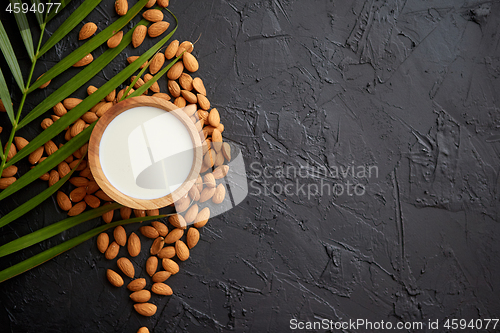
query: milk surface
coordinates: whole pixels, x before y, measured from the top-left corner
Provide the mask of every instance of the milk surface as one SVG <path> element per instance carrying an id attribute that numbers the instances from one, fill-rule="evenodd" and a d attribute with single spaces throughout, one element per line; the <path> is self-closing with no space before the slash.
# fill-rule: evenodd
<path id="1" fill-rule="evenodd" d="M 162 197 L 171 193 L 181 186 L 188 176 L 192 168 L 194 155 L 194 144 L 186 127 L 177 117 L 162 109 L 146 106 L 131 108 L 117 116 L 109 123 L 102 136 L 99 149 L 99 157 L 103 173 L 111 184 L 119 191 L 131 197 L 141 199 L 154 199 Z"/>

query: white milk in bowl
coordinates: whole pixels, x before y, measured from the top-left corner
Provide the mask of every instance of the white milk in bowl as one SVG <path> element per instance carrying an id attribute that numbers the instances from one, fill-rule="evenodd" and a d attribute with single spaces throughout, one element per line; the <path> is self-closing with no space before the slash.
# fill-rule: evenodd
<path id="1" fill-rule="evenodd" d="M 194 153 L 194 145 L 188 130 L 182 122 L 174 115 L 162 109 L 148 106 L 140 106 L 124 111 L 113 119 L 108 125 L 102 135 L 99 147 L 99 158 L 103 173 L 111 185 L 124 194 L 134 198 L 147 200 L 161 198 L 173 192 L 186 181 L 193 165 Z"/>

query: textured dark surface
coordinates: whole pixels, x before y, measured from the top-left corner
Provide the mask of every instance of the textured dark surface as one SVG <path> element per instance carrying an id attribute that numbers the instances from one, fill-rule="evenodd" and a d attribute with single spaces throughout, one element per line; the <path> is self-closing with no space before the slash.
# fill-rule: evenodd
<path id="1" fill-rule="evenodd" d="M 115 268 L 97 250 L 94 239 L 18 277 L 0 284 L 0 332 L 135 332 L 143 324 L 155 332 L 288 332 L 292 318 L 302 321 L 365 319 L 375 321 L 403 322 L 454 319 L 500 318 L 500 201 L 500 97 L 499 2 L 474 1 L 284 1 L 172 1 L 170 8 L 181 21 L 175 39 L 200 39 L 195 48 L 211 104 L 219 109 L 226 129 L 223 135 L 242 147 L 250 184 L 248 198 L 234 209 L 211 220 L 201 233 L 201 239 L 188 261 L 181 263 L 181 272 L 167 281 L 175 295 L 151 299 L 160 308 L 154 317 L 144 318 L 134 312 L 127 289 L 111 287 L 105 277 L 106 268 Z M 0 244 L 64 217 L 51 199 L 27 217 L 1 229 Z M 18 254 L 0 259 L 1 269 L 101 223 L 96 220 Z M 79 27 L 40 64 L 38 75 L 80 43 L 75 42 Z M 101 29 L 116 18 L 112 9 L 113 1 L 106 0 L 89 18 Z M 350 183 L 364 185 L 365 195 L 336 195 L 326 192 L 335 184 L 347 187 Z M 119 60 L 91 83 L 98 86 L 124 66 L 126 56 L 137 54 L 129 48 Z M 0 215 L 10 210 L 7 205 L 22 202 L 31 195 L 23 192 L 10 201 L 0 202 Z M 361 175 L 356 171 L 377 166 L 379 175 Z M 133 259 L 142 276 L 146 254 Z M 48 91 L 37 92 L 34 102 L 63 82 L 54 80 Z M 279 190 L 290 183 L 288 195 Z M 354 165 L 356 174 L 344 171 Z M 36 132 L 24 132 L 30 139 Z M 143 249 L 151 243 L 143 239 Z"/>

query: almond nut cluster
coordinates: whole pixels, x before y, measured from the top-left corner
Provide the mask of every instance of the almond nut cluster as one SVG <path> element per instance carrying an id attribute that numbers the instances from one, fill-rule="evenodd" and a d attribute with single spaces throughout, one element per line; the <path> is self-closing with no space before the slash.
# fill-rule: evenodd
<path id="1" fill-rule="evenodd" d="M 118 226 L 110 234 L 103 232 L 97 238 L 97 247 L 107 260 L 116 260 L 116 268 L 106 270 L 106 276 L 111 285 L 119 288 L 125 284 L 124 279 L 129 279 L 127 286 L 136 311 L 143 316 L 152 316 L 157 312 L 157 306 L 150 302 L 151 293 L 166 296 L 172 295 L 173 291 L 164 281 L 179 272 L 179 263 L 189 259 L 191 250 L 196 246 L 200 238 L 199 229 L 206 225 L 211 213 L 207 203 L 220 204 L 225 200 L 226 190 L 223 180 L 230 170 L 226 162 L 231 162 L 231 146 L 223 141 L 222 134 L 224 130 L 219 111 L 211 107 L 202 78 L 193 75 L 199 68 L 199 62 L 193 54 L 194 44 L 188 41 L 173 40 L 164 51 L 156 54 L 149 62 L 145 62 L 141 67 L 149 65 L 145 75 L 138 78 L 128 95 L 150 80 L 161 70 L 167 60 L 182 56 L 166 73 L 168 91 L 162 92 L 156 81 L 143 94 L 171 101 L 188 115 L 199 131 L 203 149 L 203 165 L 195 183 L 186 195 L 173 204 L 177 213 L 170 215 L 167 221 L 154 221 L 138 228 L 143 240 L 133 231 L 128 236 L 124 227 Z M 61 190 L 56 193 L 56 200 L 59 208 L 70 216 L 80 215 L 88 208 L 94 208 L 112 203 L 112 199 L 101 190 L 92 175 L 86 155 L 88 147 L 87 142 L 52 170 L 39 177 L 52 186 L 76 167 L 75 172 L 69 180 L 71 186 L 67 193 Z M 65 130 L 64 139 L 68 142 L 101 117 L 115 104 L 121 101 L 129 86 L 119 90 L 113 90 Z M 137 26 L 133 32 L 132 43 L 134 48 L 140 47 L 147 35 L 152 38 L 162 35 L 169 28 L 169 23 L 163 20 L 163 11 L 156 9 L 148 9 L 143 14 L 143 18 L 153 23 L 149 28 L 143 25 Z M 83 101 L 79 98 L 69 97 L 53 106 L 53 114 L 41 121 L 41 129 L 46 129 Z M 122 206 L 117 213 L 113 210 L 103 213 L 102 218 L 105 223 L 111 223 L 116 215 L 123 219 L 130 219 L 133 213 L 134 217 L 155 216 L 160 214 L 159 210 L 137 210 Z M 50 140 L 29 155 L 28 162 L 34 167 L 63 146 Z M 149 257 L 145 264 L 147 277 L 137 277 L 136 268 L 130 259 L 138 256 L 143 248 L 142 243 L 152 240 L 149 250 Z M 4 189 L 16 181 L 17 167 L 13 165 L 3 170 L 0 180 L 0 189 Z M 16 136 L 7 155 L 8 160 L 29 143 L 24 137 Z M 84 40 L 93 36 L 98 28 L 94 22 L 87 22 L 80 30 L 78 40 Z M 128 0 L 115 0 L 115 8 L 117 15 L 125 15 L 128 9 Z M 109 48 L 117 47 L 122 40 L 123 31 L 118 31 L 106 42 Z M 168 7 L 168 0 L 150 0 L 145 7 L 150 8 L 156 4 L 161 7 Z M 73 66 L 78 67 L 87 65 L 94 60 L 90 53 Z M 99 89 L 91 84 L 86 90 L 89 96 Z M 140 56 L 127 57 L 128 64 L 136 61 Z M 122 247 L 126 247 L 128 256 L 119 254 Z M 137 332 L 150 332 L 145 326 Z M 0 100 L 0 111 L 6 110 Z M 48 87 L 50 81 L 39 88 Z M 131 76 L 130 83 L 137 77 Z M 146 278 L 151 279 L 149 287 Z"/>

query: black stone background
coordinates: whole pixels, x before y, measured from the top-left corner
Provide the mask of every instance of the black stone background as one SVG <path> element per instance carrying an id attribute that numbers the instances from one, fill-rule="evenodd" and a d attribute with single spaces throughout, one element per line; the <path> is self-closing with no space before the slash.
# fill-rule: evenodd
<path id="1" fill-rule="evenodd" d="M 203 78 L 212 105 L 220 111 L 225 127 L 224 136 L 241 147 L 246 162 L 250 195 L 239 206 L 211 220 L 201 233 L 201 242 L 192 250 L 190 259 L 182 264 L 180 273 L 167 281 L 174 291 L 173 297 L 152 297 L 159 310 L 153 318 L 140 317 L 134 310 L 127 289 L 111 287 L 105 277 L 106 268 L 117 268 L 97 251 L 95 238 L 26 273 L 0 284 L 0 332 L 135 332 L 143 324 L 154 332 L 289 332 L 291 318 L 303 321 L 327 319 L 339 321 L 360 320 L 400 322 L 456 319 L 500 318 L 499 174 L 500 142 L 500 75 L 499 24 L 500 4 L 496 1 L 437 0 L 335 1 L 206 1 L 172 0 L 170 8 L 181 21 L 175 39 L 199 40 L 194 51 L 201 65 L 197 75 Z M 0 244 L 64 218 L 53 199 L 0 231 Z M 301 184 L 363 184 L 367 190 L 365 196 L 284 194 L 256 195 L 297 181 Z M 20 253 L 0 259 L 1 269 L 101 224 L 97 219 Z M 79 26 L 43 59 L 34 74 L 39 75 L 76 47 Z M 105 0 L 88 18 L 102 29 L 116 19 L 112 1 Z M 378 177 L 334 176 L 335 166 L 378 166 Z M 99 86 L 125 66 L 125 57 L 139 53 L 130 47 L 110 66 L 89 83 Z M 27 107 L 32 107 L 77 71 L 73 69 L 30 97 Z M 22 192 L 0 203 L 2 215 L 38 191 Z M 275 174 L 281 167 L 309 170 L 309 177 Z M 51 32 L 81 1 L 74 0 L 48 28 Z M 144 275 L 145 252 L 134 260 L 138 274 Z M 36 125 L 19 133 L 31 140 L 40 129 Z M 274 173 L 270 179 L 258 174 L 266 167 Z M 16 50 L 22 55 L 23 45 L 17 37 Z M 42 189 L 47 186 L 39 180 L 33 188 Z M 72 96 L 85 97 L 84 88 Z M 104 52 L 104 46 L 93 53 L 95 57 Z M 129 233 L 139 227 L 134 224 L 126 228 Z M 142 237 L 144 250 L 151 244 Z M 166 92 L 166 80 L 161 81 L 162 90 Z"/>

